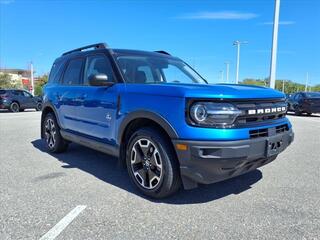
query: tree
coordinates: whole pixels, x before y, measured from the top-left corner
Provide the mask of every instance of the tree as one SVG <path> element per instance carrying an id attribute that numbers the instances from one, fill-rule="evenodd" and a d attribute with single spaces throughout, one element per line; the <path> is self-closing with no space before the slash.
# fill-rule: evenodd
<path id="1" fill-rule="evenodd" d="M 6 73 L 0 73 L 0 88 L 12 88 L 13 86 L 12 82 L 12 78 L 11 78 L 10 74 Z"/>
<path id="2" fill-rule="evenodd" d="M 43 75 L 38 77 L 38 80 L 36 81 L 34 94 L 37 96 L 42 95 L 43 91 L 43 89 L 42 91 L 44 85 L 48 82 L 48 75 L 46 74 Z"/>
<path id="3" fill-rule="evenodd" d="M 275 90 L 276 89 L 280 91 L 284 90 L 284 93 L 292 93 L 305 90 L 305 86 L 306 85 L 294 82 L 293 82 L 290 80 L 276 80 L 275 86 Z M 265 86 L 267 87 L 269 86 L 269 82 L 268 78 L 262 79 L 247 79 L 249 78 L 245 79 L 240 83 L 244 84 L 261 86 Z M 320 91 L 320 84 L 319 84 L 310 88 L 312 92 L 313 91 Z"/>

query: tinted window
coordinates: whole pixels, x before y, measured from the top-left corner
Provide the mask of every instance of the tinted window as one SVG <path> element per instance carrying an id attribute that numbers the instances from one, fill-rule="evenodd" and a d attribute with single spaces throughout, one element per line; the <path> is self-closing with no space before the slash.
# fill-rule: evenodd
<path id="1" fill-rule="evenodd" d="M 75 60 L 71 60 L 68 65 L 66 70 L 65 71 L 63 79 L 63 84 L 68 85 L 79 85 L 81 82 L 81 72 L 83 60 L 81 59 L 73 59 Z"/>
<path id="2" fill-rule="evenodd" d="M 61 77 L 61 76 L 63 69 L 64 63 L 62 62 L 55 62 L 52 67 L 50 73 L 48 82 L 53 83 L 58 83 Z"/>
<path id="3" fill-rule="evenodd" d="M 86 65 L 85 75 L 84 80 L 84 84 L 88 86 L 89 80 L 90 75 L 103 74 L 107 75 L 109 83 L 110 82 L 114 82 L 114 76 L 111 64 L 108 58 L 104 56 L 100 55 L 102 56 L 91 56 L 87 58 Z"/>
<path id="4" fill-rule="evenodd" d="M 295 97 L 295 100 L 299 101 L 301 98 L 302 100 L 302 98 L 301 94 L 297 94 Z"/>
<path id="5" fill-rule="evenodd" d="M 30 93 L 23 91 L 23 95 L 26 97 L 32 97 L 32 95 Z"/>
<path id="6" fill-rule="evenodd" d="M 24 96 L 22 91 L 18 90 L 14 90 L 12 93 L 17 96 Z"/>

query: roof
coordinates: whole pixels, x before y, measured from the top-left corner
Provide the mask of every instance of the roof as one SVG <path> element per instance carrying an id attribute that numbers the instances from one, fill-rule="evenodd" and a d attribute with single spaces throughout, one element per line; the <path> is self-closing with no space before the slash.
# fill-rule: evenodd
<path id="1" fill-rule="evenodd" d="M 168 54 L 154 51 L 146 51 L 140 50 L 122 49 L 112 49 L 113 52 L 117 55 L 137 55 L 161 57 L 170 58 L 177 58 Z M 162 52 L 164 52 L 163 50 Z"/>
<path id="2" fill-rule="evenodd" d="M 100 48 L 98 49 L 83 51 L 72 51 L 64 53 L 65 54 L 61 56 L 56 59 L 55 61 L 59 61 L 65 59 L 73 58 L 78 56 L 82 56 L 89 53 L 96 52 L 110 51 L 110 53 L 117 56 L 124 55 L 131 55 L 144 56 L 165 57 L 163 58 L 179 59 L 176 57 L 174 57 L 165 53 L 162 51 L 164 53 L 152 51 L 135 50 L 125 49 L 114 49 L 108 48 L 102 49 L 104 48 Z"/>

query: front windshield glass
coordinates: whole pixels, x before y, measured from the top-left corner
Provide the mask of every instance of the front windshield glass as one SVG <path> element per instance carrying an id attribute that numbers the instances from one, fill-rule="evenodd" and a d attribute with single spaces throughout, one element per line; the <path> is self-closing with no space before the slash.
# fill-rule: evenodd
<path id="1" fill-rule="evenodd" d="M 154 83 L 178 83 L 201 84 L 206 84 L 206 81 L 200 76 L 191 68 L 187 64 L 182 61 L 177 59 L 161 57 L 153 56 L 135 56 L 128 55 L 117 57 L 118 64 L 120 68 L 127 83 L 153 84 Z"/>

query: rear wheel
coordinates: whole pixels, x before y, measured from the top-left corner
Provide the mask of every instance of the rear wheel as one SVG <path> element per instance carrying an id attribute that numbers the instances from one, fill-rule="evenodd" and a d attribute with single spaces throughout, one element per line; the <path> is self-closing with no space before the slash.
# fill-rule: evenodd
<path id="1" fill-rule="evenodd" d="M 10 111 L 13 112 L 19 112 L 20 107 L 18 103 L 16 102 L 12 102 L 10 105 Z"/>
<path id="2" fill-rule="evenodd" d="M 165 137 L 159 132 L 152 128 L 143 128 L 136 131 L 130 138 L 127 149 L 126 160 L 128 172 L 131 179 L 135 186 L 144 194 L 156 198 L 161 198 L 169 196 L 178 190 L 181 184 L 178 163 L 171 145 L 168 144 Z"/>
<path id="3" fill-rule="evenodd" d="M 52 113 L 48 113 L 45 118 L 44 120 L 43 127 L 44 139 L 45 137 L 46 145 L 47 147 L 50 152 L 57 153 L 65 151 L 67 149 L 68 145 L 67 141 L 65 141 L 62 137 L 60 133 L 60 129 L 59 125 L 58 125 L 55 117 Z"/>

